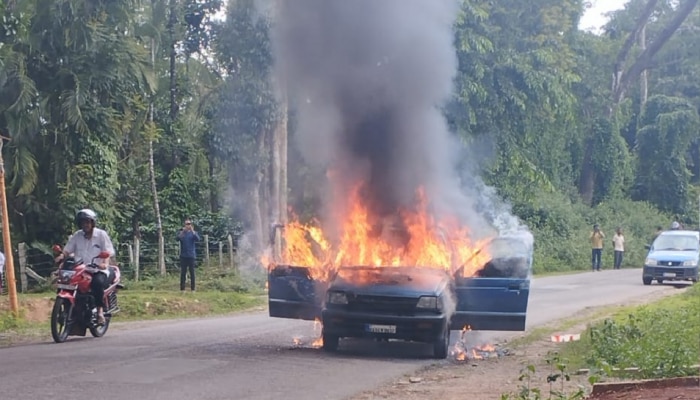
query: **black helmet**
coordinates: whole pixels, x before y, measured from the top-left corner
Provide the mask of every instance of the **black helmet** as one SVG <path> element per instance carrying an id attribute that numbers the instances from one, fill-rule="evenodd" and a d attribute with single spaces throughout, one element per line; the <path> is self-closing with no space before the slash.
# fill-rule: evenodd
<path id="1" fill-rule="evenodd" d="M 92 221 L 94 227 L 96 225 L 96 221 L 97 217 L 96 213 L 93 210 L 89 209 L 82 209 L 77 212 L 75 219 L 75 222 L 78 228 L 82 228 L 82 222 L 87 219 L 88 220 Z"/>

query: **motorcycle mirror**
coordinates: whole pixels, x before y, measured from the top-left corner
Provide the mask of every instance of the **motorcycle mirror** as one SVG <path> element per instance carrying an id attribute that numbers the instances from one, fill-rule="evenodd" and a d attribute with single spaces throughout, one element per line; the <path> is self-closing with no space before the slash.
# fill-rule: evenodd
<path id="1" fill-rule="evenodd" d="M 109 258 L 110 257 L 110 253 L 106 251 L 103 251 L 99 253 L 98 258 L 103 259 Z"/>

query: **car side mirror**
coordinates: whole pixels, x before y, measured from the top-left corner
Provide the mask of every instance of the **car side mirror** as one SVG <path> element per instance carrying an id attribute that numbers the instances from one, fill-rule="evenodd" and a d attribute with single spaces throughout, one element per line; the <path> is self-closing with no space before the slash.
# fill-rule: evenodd
<path id="1" fill-rule="evenodd" d="M 102 259 L 106 259 L 110 257 L 110 253 L 107 251 L 103 251 L 99 253 L 98 258 Z"/>
<path id="2" fill-rule="evenodd" d="M 647 244 L 648 245 L 643 246 L 646 248 L 644 249 L 650 250 L 651 246 Z"/>

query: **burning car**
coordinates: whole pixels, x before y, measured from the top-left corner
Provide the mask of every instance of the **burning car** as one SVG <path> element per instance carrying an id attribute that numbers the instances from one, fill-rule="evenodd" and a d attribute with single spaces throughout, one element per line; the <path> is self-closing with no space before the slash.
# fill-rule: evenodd
<path id="1" fill-rule="evenodd" d="M 532 261 L 532 236 L 528 233 L 499 236 L 487 242 L 472 255 L 470 262 L 451 272 L 443 268 L 408 266 L 341 266 L 325 279 L 314 278 L 312 266 L 270 265 L 268 272 L 269 316 L 275 317 L 322 321 L 323 328 L 322 337 L 324 351 L 337 351 L 340 338 L 361 337 L 404 340 L 431 343 L 435 358 L 447 358 L 451 330 L 460 330 L 467 326 L 472 330 L 521 331 L 525 328 Z M 483 253 L 489 257 L 476 257 Z M 466 270 L 475 272 L 465 275 Z"/>

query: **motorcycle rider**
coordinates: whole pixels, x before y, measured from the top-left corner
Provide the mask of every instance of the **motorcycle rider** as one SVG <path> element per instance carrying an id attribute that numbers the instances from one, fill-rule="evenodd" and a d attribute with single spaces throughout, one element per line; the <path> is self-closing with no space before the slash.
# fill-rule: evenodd
<path id="1" fill-rule="evenodd" d="M 109 260 L 115 256 L 115 251 L 111 240 L 107 232 L 96 227 L 97 214 L 91 209 L 80 209 L 75 216 L 75 222 L 79 229 L 69 239 L 64 248 L 62 253 L 56 259 L 56 263 L 62 260 L 67 256 L 72 255 L 77 259 L 82 259 L 83 262 L 89 263 L 103 251 L 107 251 L 110 255 L 108 259 L 95 259 L 99 271 L 93 275 L 91 283 L 91 290 L 95 300 L 98 312 L 97 319 L 98 324 L 104 324 L 104 289 L 108 286 L 109 268 Z"/>

